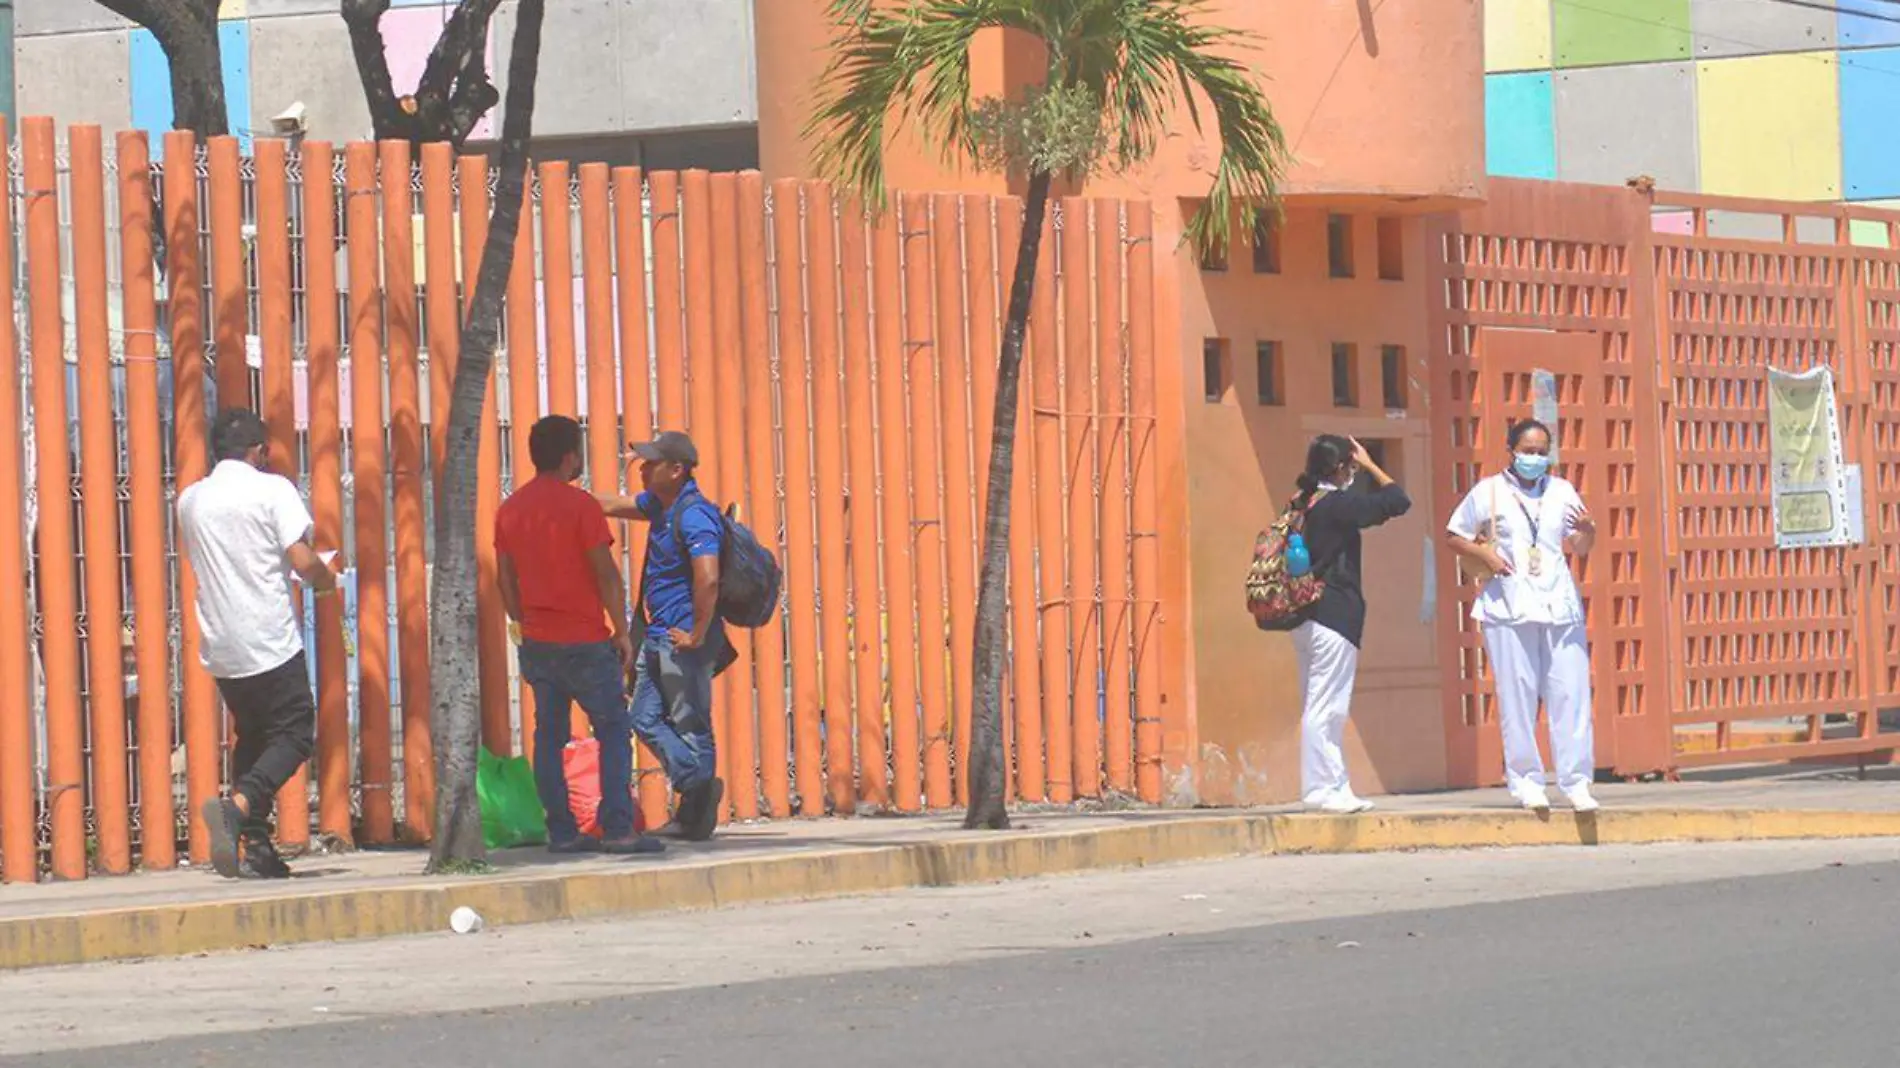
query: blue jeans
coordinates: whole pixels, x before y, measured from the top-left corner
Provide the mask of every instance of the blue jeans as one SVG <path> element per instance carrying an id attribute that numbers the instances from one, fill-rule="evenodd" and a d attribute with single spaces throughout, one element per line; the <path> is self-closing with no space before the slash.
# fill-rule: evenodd
<path id="1" fill-rule="evenodd" d="M 674 790 L 684 791 L 707 782 L 715 776 L 716 755 L 711 716 L 713 654 L 724 637 L 715 630 L 704 647 L 689 652 L 676 650 L 668 634 L 656 628 L 649 631 L 638 658 L 632 708 L 632 730 L 658 755 Z"/>
<path id="2" fill-rule="evenodd" d="M 558 644 L 523 641 L 518 655 L 522 676 L 533 690 L 536 712 L 534 770 L 537 789 L 545 811 L 549 842 L 564 843 L 578 837 L 577 822 L 571 810 L 562 754 L 571 737 L 570 707 L 577 701 L 590 721 L 599 749 L 601 802 L 599 816 L 602 834 L 609 839 L 629 837 L 633 832 L 632 779 L 633 753 L 620 657 L 610 643 Z"/>

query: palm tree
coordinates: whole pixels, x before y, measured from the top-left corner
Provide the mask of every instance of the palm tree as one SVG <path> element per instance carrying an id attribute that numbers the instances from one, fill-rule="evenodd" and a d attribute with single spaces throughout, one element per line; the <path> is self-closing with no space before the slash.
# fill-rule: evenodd
<path id="1" fill-rule="evenodd" d="M 1026 179 L 1024 221 L 999 356 L 977 621 L 973 735 L 966 828 L 1007 828 L 1001 707 L 1011 491 L 1020 370 L 1047 203 L 1056 176 L 1077 182 L 1104 165 L 1129 168 L 1149 157 L 1177 110 L 1201 130 L 1203 109 L 1210 111 L 1223 147 L 1209 192 L 1186 228 L 1187 239 L 1207 250 L 1224 248 L 1237 215 L 1249 231 L 1274 206 L 1288 156 L 1283 135 L 1253 71 L 1232 55 L 1253 43 L 1248 34 L 1207 24 L 1209 0 L 830 0 L 833 57 L 817 87 L 817 109 L 807 129 L 820 170 L 856 189 L 875 210 L 885 196 L 883 156 L 888 139 L 904 122 L 916 122 L 928 142 L 942 146 L 946 164 L 966 162 Z M 980 31 L 1010 30 L 1039 38 L 1048 53 L 1046 81 L 1012 100 L 974 99 L 971 88 L 971 47 Z"/>
<path id="2" fill-rule="evenodd" d="M 480 739 L 476 541 L 475 521 L 480 427 L 524 202 L 545 0 L 521 0 L 510 63 L 497 188 L 475 288 L 462 327 L 446 434 L 442 504 L 436 509 L 435 560 L 431 606 L 433 706 L 431 719 L 438 787 L 430 871 L 444 874 L 485 864 L 485 850 L 476 785 Z"/>

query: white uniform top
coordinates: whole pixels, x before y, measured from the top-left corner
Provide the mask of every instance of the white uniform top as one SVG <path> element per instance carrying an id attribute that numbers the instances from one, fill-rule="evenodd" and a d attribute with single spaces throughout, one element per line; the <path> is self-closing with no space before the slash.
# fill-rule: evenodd
<path id="1" fill-rule="evenodd" d="M 203 667 L 216 679 L 241 679 L 259 675 L 284 665 L 303 650 L 302 634 L 293 607 L 288 549 L 308 536 L 314 523 L 294 483 L 240 461 L 227 460 L 181 494 L 177 506 L 180 537 L 194 571 Z"/>
<path id="2" fill-rule="evenodd" d="M 1572 531 L 1569 518 L 1583 503 L 1571 483 L 1552 475 L 1527 490 L 1514 476 L 1500 473 L 1480 481 L 1465 498 L 1448 522 L 1449 533 L 1475 541 L 1488 524 L 1495 532 L 1493 546 L 1512 566 L 1513 574 L 1496 576 L 1479 592 L 1470 617 L 1483 624 L 1570 624 L 1584 621 L 1582 600 L 1565 557 L 1564 540 Z M 1533 541 L 1541 549 L 1540 573 L 1531 575 L 1530 552 Z"/>

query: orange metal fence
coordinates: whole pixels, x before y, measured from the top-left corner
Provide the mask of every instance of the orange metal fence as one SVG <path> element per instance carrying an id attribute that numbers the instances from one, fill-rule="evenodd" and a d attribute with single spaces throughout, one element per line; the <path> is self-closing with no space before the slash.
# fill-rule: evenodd
<path id="1" fill-rule="evenodd" d="M 219 403 L 255 405 L 273 425 L 272 459 L 305 487 L 321 540 L 355 564 L 349 596 L 309 606 L 320 737 L 310 776 L 285 788 L 278 833 L 293 846 L 319 833 L 368 844 L 427 838 L 431 801 L 426 593 L 442 412 L 457 355 L 456 320 L 484 243 L 490 178 L 483 159 L 397 145 L 260 142 L 248 159 L 223 137 L 196 153 L 188 135 L 169 135 L 161 168 L 140 133 L 121 134 L 109 155 L 97 127 L 75 126 L 63 144 L 50 120 L 26 119 L 0 229 L 23 255 L 0 259 L 0 287 L 15 293 L 17 314 L 0 325 L 0 348 L 22 372 L 0 383 L 0 516 L 0 570 L 31 575 L 30 596 L 0 610 L 0 848 L 8 881 L 171 865 L 178 844 L 203 861 L 207 839 L 189 813 L 223 781 L 229 734 L 212 685 L 197 665 L 191 575 L 176 559 L 169 507 L 179 489 L 207 472 L 206 419 Z M 545 163 L 521 228 L 503 349 L 484 419 L 478 509 L 486 526 L 507 487 L 521 484 L 527 427 L 543 413 L 573 414 L 586 423 L 593 485 L 618 485 L 620 447 L 663 426 L 688 429 L 706 452 L 705 487 L 784 553 L 788 589 L 783 619 L 741 638 L 745 660 L 721 681 L 716 708 L 731 818 L 938 808 L 960 801 L 969 734 L 977 548 L 1002 307 L 1022 216 L 1019 202 L 988 197 L 904 195 L 873 217 L 818 183 Z M 1017 449 L 1006 714 L 1016 799 L 1062 801 L 1117 791 L 1160 799 L 1160 712 L 1181 676 L 1162 661 L 1157 493 L 1151 206 L 1070 200 L 1049 221 Z M 525 749 L 536 711 L 515 680 L 497 599 L 481 601 L 483 739 L 499 753 Z M 658 818 L 665 786 L 643 753 L 641 801 Z M 482 574 L 493 575 L 492 545 L 482 539 Z M 629 568 L 644 542 L 627 530 Z"/>
<path id="2" fill-rule="evenodd" d="M 1504 428 L 1530 413 L 1530 378 L 1536 370 L 1552 373 L 1561 408 L 1562 463 L 1598 516 L 1600 546 L 1577 570 L 1590 611 L 1599 765 L 1629 776 L 1690 766 L 1829 757 L 1888 759 L 1900 744 L 1900 592 L 1900 466 L 1894 463 L 1900 334 L 1900 215 L 1866 208 L 1643 194 L 1624 189 L 1499 180 L 1487 208 L 1448 221 L 1434 232 L 1433 256 L 1446 302 L 1437 311 L 1434 373 L 1442 432 L 1434 438 L 1436 478 L 1458 493 L 1502 462 Z M 1826 364 L 1836 375 L 1846 463 L 1863 465 L 1867 544 L 1845 548 L 1776 550 L 1768 476 L 1767 367 L 1795 370 Z M 1446 722 L 1454 782 L 1489 782 L 1501 773 L 1487 671 L 1455 561 L 1441 559 L 1438 579 L 1458 592 L 1440 608 Z"/>

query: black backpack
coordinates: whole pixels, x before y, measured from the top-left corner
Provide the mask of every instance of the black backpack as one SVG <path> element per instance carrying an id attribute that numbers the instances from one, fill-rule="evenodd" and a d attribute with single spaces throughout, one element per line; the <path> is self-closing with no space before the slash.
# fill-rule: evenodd
<path id="1" fill-rule="evenodd" d="M 762 545 L 750 529 L 735 519 L 736 506 L 730 506 L 721 514 L 720 582 L 717 606 L 720 618 L 731 625 L 751 629 L 763 627 L 777 616 L 782 586 L 782 569 L 774 554 Z M 675 542 L 685 552 L 680 510 L 676 510 L 671 523 Z"/>

